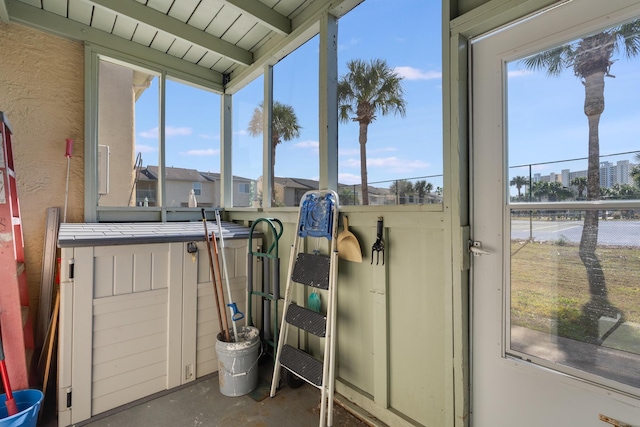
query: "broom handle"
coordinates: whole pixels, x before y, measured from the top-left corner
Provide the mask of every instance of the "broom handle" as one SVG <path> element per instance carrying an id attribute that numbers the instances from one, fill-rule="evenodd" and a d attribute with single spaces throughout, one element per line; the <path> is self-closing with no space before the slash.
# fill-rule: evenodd
<path id="1" fill-rule="evenodd" d="M 221 245 L 221 252 L 223 265 L 223 269 L 227 291 L 229 304 L 228 304 L 232 318 L 232 324 L 234 335 L 234 340 L 237 341 L 239 337 L 237 332 L 236 321 L 244 317 L 238 317 L 239 312 L 238 312 L 236 303 L 233 301 L 230 287 L 225 254 L 224 250 L 225 246 L 221 225 L 220 215 L 218 210 L 216 210 L 215 213 L 219 234 L 219 238 Z"/>

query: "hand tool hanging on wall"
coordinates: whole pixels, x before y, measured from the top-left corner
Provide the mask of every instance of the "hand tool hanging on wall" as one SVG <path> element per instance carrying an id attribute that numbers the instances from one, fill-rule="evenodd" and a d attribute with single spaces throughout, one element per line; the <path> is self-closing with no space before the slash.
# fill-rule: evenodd
<path id="1" fill-rule="evenodd" d="M 373 264 L 373 254 L 375 251 L 377 255 L 376 258 L 376 265 L 380 264 L 379 263 L 380 253 L 382 253 L 382 265 L 384 265 L 384 251 L 383 228 L 383 217 L 378 217 L 377 224 L 377 238 L 375 242 L 372 247 L 371 264 Z"/>
<path id="2" fill-rule="evenodd" d="M 234 336 L 231 341 L 238 341 L 239 337 L 238 336 L 236 322 L 244 318 L 244 314 L 238 310 L 237 306 L 235 302 L 233 302 L 227 269 L 226 259 L 224 250 L 225 246 L 222 230 L 220 216 L 218 209 L 215 212 L 217 227 L 218 227 L 221 252 L 223 264 L 223 269 L 229 302 L 227 305 L 230 311 Z"/>
<path id="3" fill-rule="evenodd" d="M 5 405 L 6 405 L 8 417 L 14 415 L 18 413 L 17 405 L 13 396 L 8 373 L 6 367 L 3 347 L 1 337 L 0 339 L 0 373 L 2 380 L 2 384 L 4 388 L 6 397 Z"/>
<path id="4" fill-rule="evenodd" d="M 214 291 L 217 313 L 219 322 L 219 326 L 223 340 L 229 342 L 227 319 L 224 311 L 221 307 L 218 289 L 221 285 L 216 278 L 212 253 L 212 249 L 208 231 L 206 218 L 205 209 L 201 209 L 203 224 L 204 224 L 205 238 L 210 269 Z M 215 242 L 215 236 L 212 236 L 212 237 Z M 224 305 L 224 300 L 222 302 Z"/>
<path id="5" fill-rule="evenodd" d="M 338 254 L 339 258 L 354 262 L 362 262 L 362 254 L 359 242 L 354 234 L 349 230 L 348 217 L 343 214 L 343 231 L 338 234 L 337 241 Z"/>
<path id="6" fill-rule="evenodd" d="M 69 186 L 70 163 L 70 159 L 72 155 L 72 151 L 73 141 L 72 139 L 66 139 L 66 150 L 65 155 L 67 158 L 66 186 L 64 208 L 63 223 L 66 223 L 67 209 L 68 200 Z"/>

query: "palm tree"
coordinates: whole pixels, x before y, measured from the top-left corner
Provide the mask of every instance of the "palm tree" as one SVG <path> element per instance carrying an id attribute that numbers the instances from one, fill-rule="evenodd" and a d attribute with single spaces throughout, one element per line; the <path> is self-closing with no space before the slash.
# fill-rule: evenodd
<path id="1" fill-rule="evenodd" d="M 426 180 L 419 180 L 415 182 L 414 186 L 414 190 L 417 194 L 418 198 L 418 203 L 423 203 L 424 198 L 427 191 L 426 190 L 427 183 Z"/>
<path id="2" fill-rule="evenodd" d="M 613 56 L 622 47 L 627 57 L 636 57 L 640 52 L 640 20 L 635 20 L 583 38 L 574 43 L 563 45 L 524 59 L 525 66 L 532 69 L 546 70 L 549 76 L 559 76 L 565 68 L 571 68 L 585 88 L 584 112 L 588 121 L 588 147 L 587 190 L 586 199 L 592 201 L 600 199 L 600 183 L 599 168 L 600 154 L 598 129 L 600 118 L 604 110 L 604 97 L 605 77 L 611 76 L 611 67 L 614 63 Z M 587 341 L 594 343 L 598 343 L 598 319 L 602 316 L 615 317 L 620 312 L 608 301 L 608 293 L 602 268 L 596 253 L 598 234 L 598 210 L 586 210 L 579 251 L 581 260 L 586 269 L 591 299 L 583 308 L 583 315 L 588 326 Z"/>
<path id="3" fill-rule="evenodd" d="M 352 60 L 347 63 L 348 73 L 340 78 L 338 86 L 339 119 L 343 122 L 355 121 L 359 123 L 359 135 L 362 191 L 362 205 L 368 205 L 369 201 L 366 156 L 366 148 L 368 127 L 376 118 L 376 114 L 380 113 L 384 116 L 393 112 L 405 117 L 406 111 L 406 105 L 402 83 L 403 78 L 387 65 L 386 61 L 379 59 L 375 59 L 368 62 L 361 60 Z"/>
<path id="4" fill-rule="evenodd" d="M 406 196 L 414 191 L 413 185 L 411 181 L 405 180 L 396 180 L 391 184 L 389 188 L 392 193 L 395 194 L 397 201 L 398 199 L 398 204 L 406 204 Z"/>
<path id="5" fill-rule="evenodd" d="M 544 196 L 548 196 L 549 192 L 549 182 L 541 181 L 537 181 L 539 182 L 534 182 L 531 189 L 532 196 L 536 198 L 538 202 L 541 202 Z"/>
<path id="6" fill-rule="evenodd" d="M 640 166 L 636 165 L 631 169 L 630 174 L 635 186 L 639 188 L 640 188 Z"/>
<path id="7" fill-rule="evenodd" d="M 273 186 L 272 197 L 272 202 L 275 206 L 275 190 L 274 173 L 276 158 L 276 147 L 283 141 L 289 141 L 300 136 L 301 127 L 298 123 L 298 120 L 293 108 L 289 105 L 274 101 L 272 112 L 272 164 L 270 172 L 271 182 Z M 260 103 L 254 110 L 253 114 L 248 126 L 248 131 L 251 136 L 257 136 L 262 134 L 264 130 L 263 119 L 263 103 Z"/>
<path id="8" fill-rule="evenodd" d="M 576 187 L 578 194 L 578 198 L 581 199 L 583 198 L 583 193 L 587 186 L 587 178 L 583 176 L 579 176 L 581 177 L 577 177 L 573 178 L 570 182 L 570 185 Z"/>
<path id="9" fill-rule="evenodd" d="M 522 187 L 525 187 L 529 185 L 529 179 L 523 176 L 515 176 L 510 182 L 510 186 L 515 186 L 517 190 L 518 194 L 518 199 L 519 201 L 522 197 L 521 192 Z"/>

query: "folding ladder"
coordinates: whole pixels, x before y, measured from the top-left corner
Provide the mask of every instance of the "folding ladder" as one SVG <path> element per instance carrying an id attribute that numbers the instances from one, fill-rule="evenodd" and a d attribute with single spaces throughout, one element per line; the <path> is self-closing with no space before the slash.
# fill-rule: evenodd
<path id="1" fill-rule="evenodd" d="M 305 192 L 301 200 L 296 233 L 290 256 L 285 294 L 281 332 L 279 337 L 270 395 L 274 397 L 279 383 L 281 367 L 321 390 L 321 398 L 320 427 L 333 425 L 333 399 L 335 379 L 335 350 L 337 278 L 337 264 L 338 256 L 336 240 L 338 213 L 338 195 L 332 190 L 321 190 Z M 293 282 L 327 291 L 326 314 L 319 313 L 292 302 Z M 324 339 L 324 356 L 322 361 L 302 350 L 286 344 L 289 330 L 291 325 Z M 309 253 L 301 252 L 301 245 L 307 239 L 307 247 L 321 247 L 320 242 L 326 242 L 329 254 L 321 254 L 319 250 Z M 309 244 L 314 240 L 315 245 Z"/>
<path id="2" fill-rule="evenodd" d="M 34 347 L 34 339 L 26 270 L 24 244 L 17 188 L 17 177 L 14 165 L 12 134 L 10 125 L 4 113 L 0 112 L 0 325 L 10 383 L 14 390 L 29 388 L 29 373 Z"/>

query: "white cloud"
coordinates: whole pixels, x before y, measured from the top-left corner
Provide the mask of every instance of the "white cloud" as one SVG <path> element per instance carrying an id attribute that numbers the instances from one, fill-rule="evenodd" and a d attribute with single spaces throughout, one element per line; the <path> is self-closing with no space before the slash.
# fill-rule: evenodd
<path id="1" fill-rule="evenodd" d="M 371 158 L 367 160 L 367 166 L 373 168 L 383 168 L 387 171 L 397 173 L 401 173 L 427 169 L 430 165 L 429 163 L 419 160 L 409 160 L 409 161 L 395 157 L 388 157 L 384 158 Z"/>
<path id="2" fill-rule="evenodd" d="M 305 140 L 307 141 L 302 141 L 294 144 L 295 147 L 300 148 L 309 148 L 318 149 L 319 145 L 319 141 L 309 140 Z"/>
<path id="3" fill-rule="evenodd" d="M 360 184 L 361 180 L 361 179 L 360 175 L 351 174 L 345 173 L 341 173 L 338 175 L 338 179 L 341 184 Z"/>
<path id="4" fill-rule="evenodd" d="M 354 46 L 358 45 L 360 43 L 360 39 L 358 38 L 351 38 L 347 43 L 339 44 L 338 47 L 338 51 L 347 50 L 351 47 Z"/>
<path id="5" fill-rule="evenodd" d="M 203 134 L 199 134 L 198 136 L 203 139 L 210 140 L 217 140 L 219 139 L 219 135 Z"/>
<path id="6" fill-rule="evenodd" d="M 394 68 L 395 73 L 404 78 L 408 80 L 433 80 L 442 78 L 442 73 L 439 71 L 422 71 L 418 69 L 412 67 L 404 66 L 400 66 Z"/>
<path id="7" fill-rule="evenodd" d="M 232 132 L 235 135 L 239 135 L 241 136 L 248 135 L 248 131 L 244 129 L 241 130 Z"/>
<path id="8" fill-rule="evenodd" d="M 188 127 L 178 127 L 166 126 L 165 129 L 165 136 L 169 137 L 172 136 L 186 136 L 191 135 L 192 131 L 192 129 Z"/>
<path id="9" fill-rule="evenodd" d="M 157 148 L 152 146 L 140 144 L 136 144 L 136 146 L 135 148 L 136 152 L 144 153 L 155 152 L 157 151 Z"/>
<path id="10" fill-rule="evenodd" d="M 338 154 L 342 156 L 352 156 L 359 155 L 359 148 L 354 148 L 356 149 L 339 149 L 338 152 L 339 150 Z"/>
<path id="11" fill-rule="evenodd" d="M 187 156 L 213 156 L 219 154 L 219 150 L 213 149 L 193 149 L 195 150 L 190 150 L 183 152 L 179 153 L 182 155 Z"/>
<path id="12" fill-rule="evenodd" d="M 397 147 L 382 147 L 380 148 L 373 149 L 367 150 L 367 152 L 368 154 L 385 152 L 394 152 L 398 150 Z"/>
<path id="13" fill-rule="evenodd" d="M 165 126 L 165 137 L 180 136 L 186 136 L 191 135 L 192 129 L 188 127 L 181 127 Z M 158 127 L 154 127 L 154 128 L 144 131 L 138 133 L 139 136 L 145 138 L 159 138 L 159 131 Z"/>

